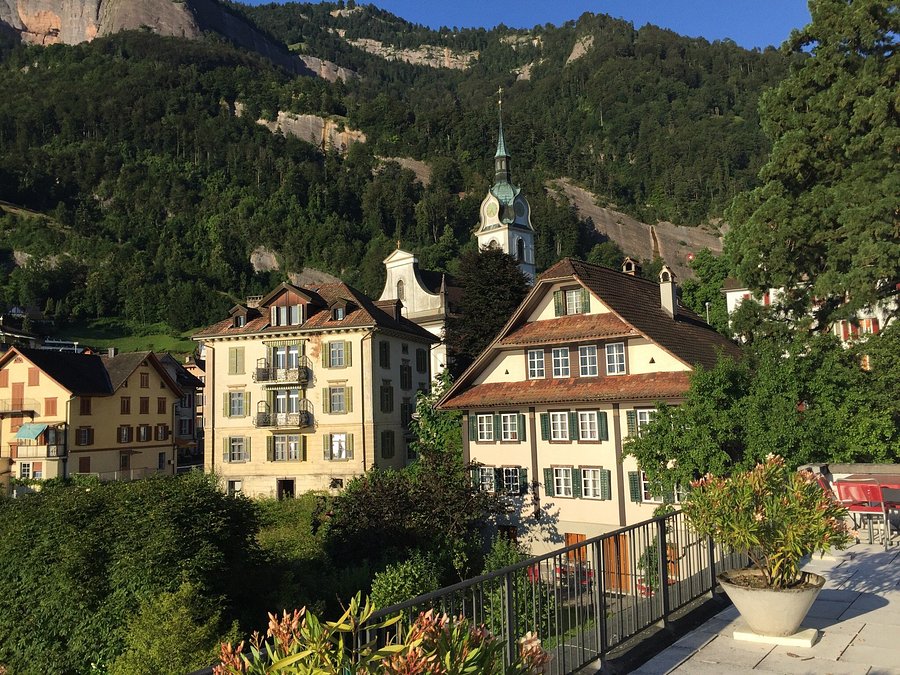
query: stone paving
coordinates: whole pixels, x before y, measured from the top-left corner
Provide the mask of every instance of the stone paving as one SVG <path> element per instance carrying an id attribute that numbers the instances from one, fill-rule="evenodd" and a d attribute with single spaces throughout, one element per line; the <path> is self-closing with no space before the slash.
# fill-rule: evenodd
<path id="1" fill-rule="evenodd" d="M 803 569 L 826 576 L 827 582 L 801 627 L 820 629 L 820 640 L 811 648 L 787 647 L 736 641 L 731 637 L 735 629 L 746 629 L 735 608 L 730 606 L 633 672 L 640 675 L 712 673 L 731 675 L 754 672 L 824 675 L 900 675 L 900 547 L 894 546 L 886 552 L 881 545 L 856 544 L 846 550 L 821 558 L 816 557 Z"/>

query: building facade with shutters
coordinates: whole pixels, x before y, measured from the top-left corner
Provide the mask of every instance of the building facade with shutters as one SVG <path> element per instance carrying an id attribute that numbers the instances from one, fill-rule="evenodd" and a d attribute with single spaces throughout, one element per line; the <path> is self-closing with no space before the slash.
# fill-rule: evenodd
<path id="1" fill-rule="evenodd" d="M 414 410 L 417 391 L 428 391 L 431 379 L 429 350 L 436 337 L 402 315 L 398 301 L 375 301 L 344 283 L 327 283 L 312 289 L 282 284 L 265 297 L 232 308 L 229 318 L 199 332 L 194 338 L 204 343 L 206 398 L 204 407 L 205 469 L 220 476 L 226 490 L 256 496 L 287 498 L 311 489 L 342 488 L 347 480 L 374 466 L 400 468 L 411 459 L 407 445 L 408 425 Z"/>
<path id="2" fill-rule="evenodd" d="M 634 459 L 624 455 L 624 443 L 651 419 L 657 402 L 680 403 L 688 389 L 690 373 L 698 363 L 711 368 L 720 353 L 735 356 L 738 348 L 678 302 L 675 281 L 669 269 L 664 267 L 659 284 L 636 276 L 634 265 L 622 272 L 566 258 L 544 272 L 500 334 L 457 381 L 441 401 L 442 408 L 462 410 L 465 457 L 480 464 L 473 477 L 486 490 L 512 494 L 517 507 L 512 518 L 503 524 L 537 554 L 649 518 L 662 499 L 650 493 Z"/>
<path id="3" fill-rule="evenodd" d="M 132 480 L 159 473 L 172 474 L 176 468 L 172 433 L 175 402 L 182 398 L 182 391 L 151 351 L 104 356 L 89 354 L 13 348 L 0 357 L 0 477 L 8 484 L 10 479 L 39 480 L 82 474 L 96 475 L 103 480 Z"/>

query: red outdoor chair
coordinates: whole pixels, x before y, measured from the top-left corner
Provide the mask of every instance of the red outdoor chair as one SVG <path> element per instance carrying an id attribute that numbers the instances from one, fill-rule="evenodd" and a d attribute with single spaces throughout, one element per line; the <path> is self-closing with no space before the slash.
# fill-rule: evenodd
<path id="1" fill-rule="evenodd" d="M 886 551 L 893 537 L 892 536 L 891 513 L 900 511 L 900 489 L 882 486 L 880 492 L 880 497 L 884 529 L 884 546 Z"/>
<path id="2" fill-rule="evenodd" d="M 872 518 L 880 518 L 887 522 L 882 502 L 881 490 L 878 485 L 863 482 L 855 483 L 839 481 L 835 483 L 839 500 L 848 508 L 855 527 L 860 527 L 864 520 L 868 521 L 869 544 L 872 544 L 874 540 L 872 522 Z"/>

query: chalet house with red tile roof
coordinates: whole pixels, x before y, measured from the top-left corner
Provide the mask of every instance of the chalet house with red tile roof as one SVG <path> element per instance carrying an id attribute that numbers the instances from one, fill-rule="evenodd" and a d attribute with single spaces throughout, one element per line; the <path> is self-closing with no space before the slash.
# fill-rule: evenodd
<path id="1" fill-rule="evenodd" d="M 193 337 L 204 345 L 205 365 L 204 439 L 205 470 L 220 475 L 228 492 L 242 492 L 250 496 L 289 497 L 309 489 L 342 488 L 346 481 L 372 467 L 399 468 L 408 462 L 407 432 L 418 390 L 428 391 L 431 379 L 429 350 L 438 338 L 403 316 L 399 301 L 375 301 L 340 281 L 306 289 L 284 282 L 265 297 L 233 307 L 227 319 L 202 330 Z"/>
<path id="2" fill-rule="evenodd" d="M 517 510 L 505 527 L 512 528 L 537 554 L 649 518 L 660 500 L 649 492 L 633 457 L 623 457 L 623 443 L 651 419 L 657 402 L 680 403 L 688 390 L 691 371 L 699 364 L 712 368 L 720 354 L 735 356 L 738 348 L 678 302 L 674 277 L 667 267 L 662 268 L 660 284 L 637 277 L 634 262 L 628 259 L 622 272 L 565 258 L 543 273 L 499 335 L 447 392 L 440 406 L 464 411 L 463 432 L 466 458 L 482 464 L 475 478 L 485 490 L 516 494 Z"/>

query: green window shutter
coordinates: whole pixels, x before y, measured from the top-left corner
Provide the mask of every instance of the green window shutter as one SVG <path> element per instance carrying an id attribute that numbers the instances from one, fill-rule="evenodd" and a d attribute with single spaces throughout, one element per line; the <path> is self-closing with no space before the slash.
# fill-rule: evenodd
<path id="1" fill-rule="evenodd" d="M 272 462 L 275 460 L 274 455 L 274 442 L 275 440 L 274 436 L 268 436 L 266 440 L 267 444 L 267 461 Z"/>
<path id="2" fill-rule="evenodd" d="M 353 408 L 352 401 L 353 403 L 352 391 L 352 387 L 345 387 L 345 408 L 348 413 L 353 412 Z"/>
<path id="3" fill-rule="evenodd" d="M 251 415 L 250 408 L 250 398 L 251 396 L 249 391 L 245 391 L 243 394 L 244 404 L 244 416 L 246 417 Z"/>
<path id="4" fill-rule="evenodd" d="M 354 452 L 354 434 L 347 434 L 347 459 L 353 459 L 354 457 L 353 450 Z"/>
<path id="5" fill-rule="evenodd" d="M 331 412 L 330 405 L 330 387 L 326 387 L 322 389 L 322 410 L 323 414 L 328 414 Z"/>
<path id="6" fill-rule="evenodd" d="M 228 463 L 230 460 L 230 455 L 229 451 L 230 447 L 230 438 L 226 436 L 223 440 L 223 462 Z"/>
<path id="7" fill-rule="evenodd" d="M 611 470 L 600 469 L 600 496 L 602 500 L 611 500 Z"/>
<path id="8" fill-rule="evenodd" d="M 590 306 L 590 293 L 587 288 L 582 288 L 581 292 L 582 300 L 582 313 L 588 313 Z"/>
<path id="9" fill-rule="evenodd" d="M 559 317 L 565 315 L 566 306 L 565 303 L 565 295 L 564 291 L 555 291 L 553 295 L 554 300 L 554 304 L 555 316 Z"/>
<path id="10" fill-rule="evenodd" d="M 502 440 L 502 422 L 500 414 L 493 414 L 493 427 L 492 440 Z"/>
<path id="11" fill-rule="evenodd" d="M 571 470 L 572 476 L 572 496 L 575 498 L 581 498 L 583 494 L 582 487 L 582 473 L 581 468 L 575 467 Z"/>
<path id="12" fill-rule="evenodd" d="M 551 468 L 547 468 L 543 470 L 544 476 L 544 487 L 545 495 L 549 497 L 554 496 L 553 469 Z"/>
<path id="13" fill-rule="evenodd" d="M 570 411 L 568 416 L 569 418 L 569 440 L 573 440 L 575 441 L 579 440 L 579 434 L 578 415 L 577 411 Z"/>
<path id="14" fill-rule="evenodd" d="M 328 368 L 329 366 L 330 343 L 326 342 L 323 342 L 322 347 L 322 368 Z"/>
<path id="15" fill-rule="evenodd" d="M 323 442 L 324 460 L 331 460 L 331 438 L 330 434 L 323 434 Z"/>
<path id="16" fill-rule="evenodd" d="M 301 461 L 307 461 L 307 436 L 301 435 L 299 440 L 300 446 L 300 455 Z"/>
<path id="17" fill-rule="evenodd" d="M 494 492 L 499 492 L 503 487 L 503 478 L 502 474 L 503 472 L 502 468 L 494 468 Z"/>
<path id="18" fill-rule="evenodd" d="M 223 395 L 223 416 L 227 418 L 230 417 L 230 405 L 229 392 L 225 392 Z"/>
<path id="19" fill-rule="evenodd" d="M 642 501 L 642 494 L 640 477 L 639 472 L 634 471 L 632 472 L 628 472 L 628 476 L 630 496 L 630 502 L 641 503 Z"/>
<path id="20" fill-rule="evenodd" d="M 606 411 L 597 411 L 599 437 L 601 441 L 609 441 L 608 422 L 608 417 Z"/>
<path id="21" fill-rule="evenodd" d="M 523 442 L 526 440 L 525 421 L 525 415 L 520 413 L 517 417 L 517 430 L 518 438 L 519 442 Z"/>
<path id="22" fill-rule="evenodd" d="M 473 414 L 468 415 L 469 439 L 471 441 L 477 440 L 477 415 Z"/>
<path id="23" fill-rule="evenodd" d="M 626 410 L 627 427 L 627 431 L 629 436 L 634 436 L 637 432 L 637 419 L 635 410 Z"/>
<path id="24" fill-rule="evenodd" d="M 345 366 L 348 367 L 352 365 L 352 342 L 348 341 L 345 341 L 344 346 L 344 350 Z"/>
<path id="25" fill-rule="evenodd" d="M 250 462 L 252 458 L 251 451 L 251 437 L 245 437 L 245 441 L 246 461 Z"/>
<path id="26" fill-rule="evenodd" d="M 469 469 L 470 473 L 470 476 L 472 483 L 473 488 L 478 491 L 479 487 L 479 470 L 476 466 Z"/>
<path id="27" fill-rule="evenodd" d="M 520 494 L 524 495 L 528 493 L 528 487 L 527 469 L 523 467 L 519 467 L 519 482 Z"/>
<path id="28" fill-rule="evenodd" d="M 541 413 L 540 418 L 541 436 L 542 440 L 548 440 L 550 436 L 550 432 L 549 413 Z"/>
<path id="29" fill-rule="evenodd" d="M 237 356 L 237 374 L 244 374 L 245 370 L 244 364 L 245 360 L 244 356 L 245 352 L 245 348 L 243 347 L 236 348 Z"/>

